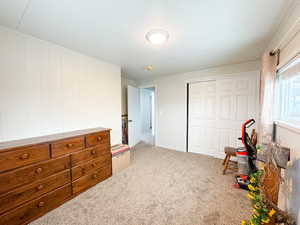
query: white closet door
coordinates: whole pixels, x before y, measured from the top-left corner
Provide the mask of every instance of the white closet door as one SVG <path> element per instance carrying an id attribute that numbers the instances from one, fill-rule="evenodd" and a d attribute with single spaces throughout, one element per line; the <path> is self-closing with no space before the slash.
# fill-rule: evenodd
<path id="1" fill-rule="evenodd" d="M 210 81 L 204 82 L 194 83 L 190 85 L 189 96 L 189 151 L 197 153 L 209 154 L 213 153 L 217 151 L 217 147 L 215 139 L 215 135 L 217 132 L 217 117 L 216 110 L 217 106 L 216 99 L 217 99 L 216 95 L 217 91 L 216 89 L 217 85 L 216 81 Z"/>
<path id="2" fill-rule="evenodd" d="M 244 77 L 242 78 L 238 76 L 237 78 L 194 83 L 190 84 L 189 93 L 189 122 L 188 151 L 191 152 L 205 154 L 217 157 L 224 157 L 224 146 L 231 146 L 236 147 L 242 145 L 238 139 L 241 135 L 241 126 L 244 121 L 250 118 L 256 118 L 257 106 L 257 85 L 255 76 Z"/>

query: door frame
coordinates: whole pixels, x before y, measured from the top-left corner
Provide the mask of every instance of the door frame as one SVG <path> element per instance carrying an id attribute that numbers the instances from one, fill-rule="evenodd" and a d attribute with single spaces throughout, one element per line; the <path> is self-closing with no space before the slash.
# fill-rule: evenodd
<path id="1" fill-rule="evenodd" d="M 154 87 L 155 88 L 154 95 L 154 108 L 155 106 L 154 115 L 154 142 L 154 146 L 156 146 L 157 140 L 158 123 L 158 100 L 157 102 L 158 98 L 157 96 L 158 91 L 157 86 L 156 84 L 150 84 L 148 85 L 142 85 L 138 86 L 139 89 L 148 88 Z"/>
<path id="2" fill-rule="evenodd" d="M 187 104 L 185 105 L 187 105 L 186 112 L 186 152 L 189 152 L 189 95 L 190 87 L 190 83 L 186 83 L 186 100 Z"/>

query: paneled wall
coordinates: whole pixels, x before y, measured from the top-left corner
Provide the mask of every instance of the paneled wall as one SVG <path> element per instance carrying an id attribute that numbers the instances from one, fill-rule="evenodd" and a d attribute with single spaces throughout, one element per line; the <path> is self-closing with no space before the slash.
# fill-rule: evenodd
<path id="1" fill-rule="evenodd" d="M 0 27 L 0 141 L 24 138 L 99 126 L 112 128 L 112 144 L 121 142 L 121 82 L 120 67 L 106 63 L 91 57 L 86 56 L 70 50 L 8 29 Z"/>

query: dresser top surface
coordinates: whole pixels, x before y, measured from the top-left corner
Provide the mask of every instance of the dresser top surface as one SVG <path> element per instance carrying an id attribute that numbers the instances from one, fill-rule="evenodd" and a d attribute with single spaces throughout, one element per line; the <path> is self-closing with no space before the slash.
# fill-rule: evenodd
<path id="1" fill-rule="evenodd" d="M 103 131 L 110 131 L 111 129 L 99 127 L 95 128 L 92 128 L 67 132 L 54 134 L 43 136 L 29 138 L 23 139 L 15 140 L 4 142 L 0 142 L 0 152 L 6 150 L 10 150 L 8 149 L 24 146 L 28 146 L 36 144 L 46 143 L 59 140 L 80 136 Z"/>

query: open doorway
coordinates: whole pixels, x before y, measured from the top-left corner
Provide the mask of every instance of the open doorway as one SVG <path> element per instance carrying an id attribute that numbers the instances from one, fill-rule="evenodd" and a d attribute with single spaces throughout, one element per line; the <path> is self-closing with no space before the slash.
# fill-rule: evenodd
<path id="1" fill-rule="evenodd" d="M 155 90 L 156 92 L 155 87 L 148 87 L 144 88 L 140 88 L 140 103 L 141 133 L 141 140 L 149 144 L 154 145 L 155 145 Z"/>

